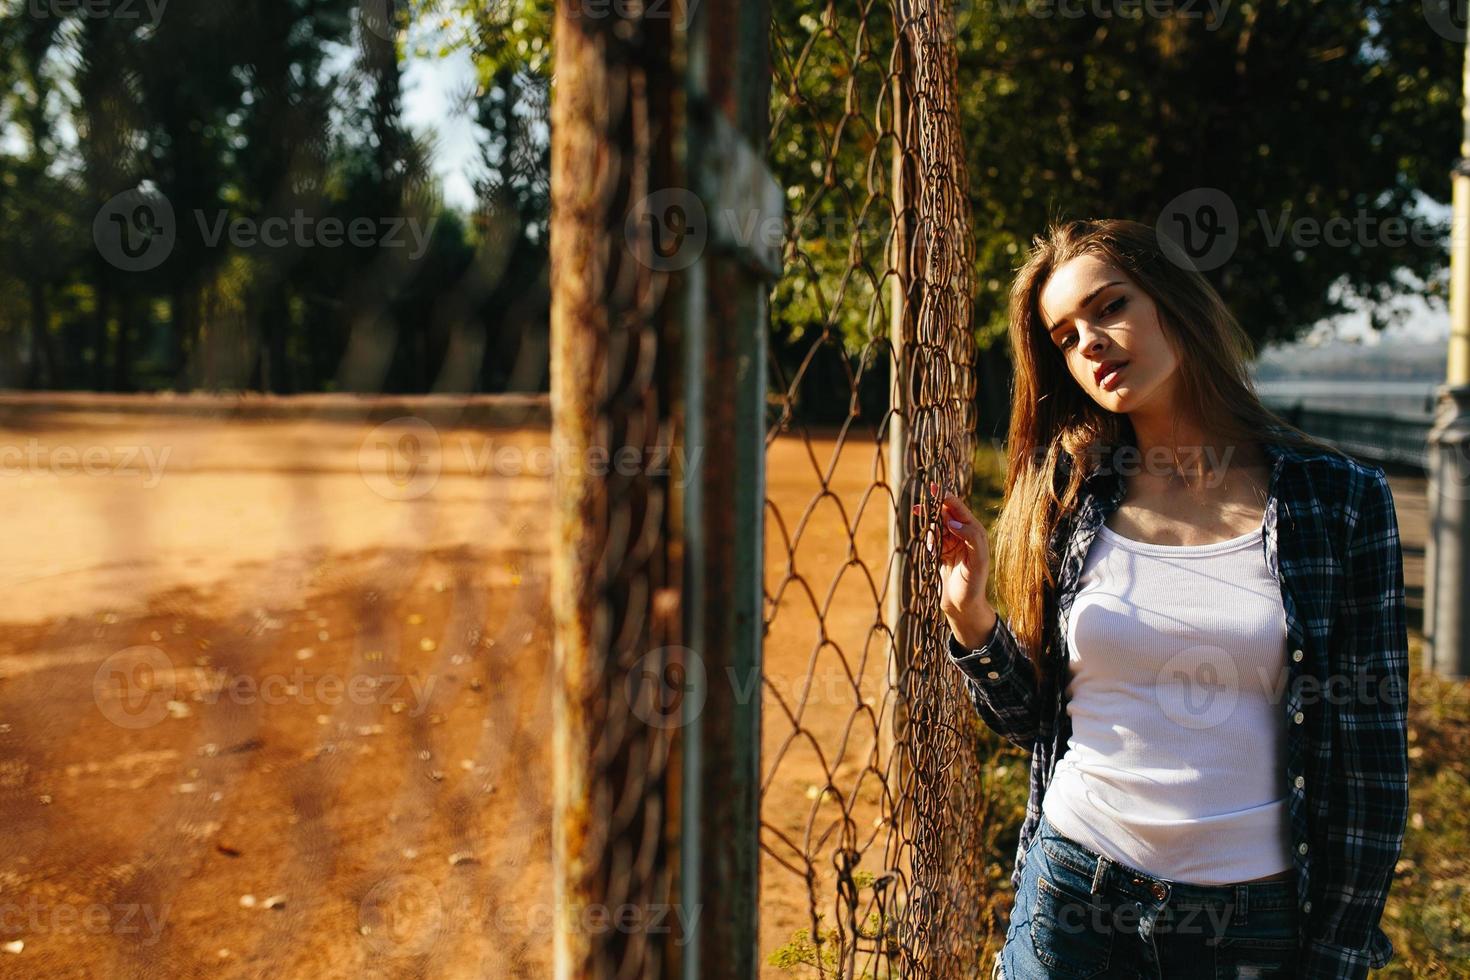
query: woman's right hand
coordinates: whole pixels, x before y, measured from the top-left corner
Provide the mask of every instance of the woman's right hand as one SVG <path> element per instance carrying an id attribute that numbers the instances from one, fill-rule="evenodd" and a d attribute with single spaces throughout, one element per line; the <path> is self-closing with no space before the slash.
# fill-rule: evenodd
<path id="1" fill-rule="evenodd" d="M 946 492 L 940 499 L 940 554 L 942 591 L 940 607 L 960 644 L 971 649 L 980 647 L 988 638 L 996 623 L 996 614 L 989 602 L 986 592 L 989 568 L 988 540 L 983 526 L 958 495 Z M 926 549 L 934 553 L 934 528 L 926 531 Z M 930 483 L 930 491 L 933 496 L 940 496 L 937 483 Z M 914 509 L 917 513 L 921 505 L 915 505 Z"/>

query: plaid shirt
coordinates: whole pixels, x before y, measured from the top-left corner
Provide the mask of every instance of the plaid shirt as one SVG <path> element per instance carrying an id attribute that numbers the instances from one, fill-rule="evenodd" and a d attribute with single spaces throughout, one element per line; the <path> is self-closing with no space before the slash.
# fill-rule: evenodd
<path id="1" fill-rule="evenodd" d="M 1288 676 L 1283 708 L 1287 734 L 1287 767 L 1280 780 L 1288 804 L 1301 925 L 1297 975 L 1300 980 L 1360 978 L 1388 963 L 1395 949 L 1379 923 L 1401 849 L 1408 807 L 1407 716 L 1408 664 L 1402 560 L 1396 512 L 1384 471 L 1340 455 L 1273 442 L 1269 430 L 1261 446 L 1272 462 L 1263 542 L 1266 565 L 1279 580 L 1287 624 Z M 964 674 L 973 705 L 988 728 L 1031 753 L 1030 790 L 1011 882 L 1019 888 L 1025 852 L 1039 823 L 1043 797 L 1070 736 L 1067 684 L 1054 681 L 1065 674 L 1067 618 L 1094 534 L 1121 502 L 1125 487 L 1121 476 L 1105 468 L 1086 479 L 1077 505 L 1058 526 L 1051 555 L 1059 564 L 1056 589 L 1046 595 L 1048 682 L 1038 692 L 1030 662 L 1002 617 L 982 647 L 969 651 L 949 633 L 948 655 Z"/>

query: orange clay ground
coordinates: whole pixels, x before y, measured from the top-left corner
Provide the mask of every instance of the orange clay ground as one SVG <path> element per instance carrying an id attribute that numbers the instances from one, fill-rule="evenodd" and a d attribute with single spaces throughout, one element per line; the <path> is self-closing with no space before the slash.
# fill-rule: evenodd
<path id="1" fill-rule="evenodd" d="M 89 410 L 83 401 L 65 412 L 11 413 L 1 433 L 0 524 L 7 550 L 0 575 L 0 977 L 541 977 L 550 976 L 550 616 L 547 586 L 550 478 L 530 453 L 549 442 L 545 428 L 438 430 L 438 451 L 416 444 L 427 470 L 384 470 L 398 443 L 384 447 L 368 425 L 322 421 L 234 421 Z M 883 470 L 872 440 L 856 433 L 835 458 L 835 438 L 778 437 L 768 453 L 767 596 L 777 600 L 766 648 L 764 845 L 800 869 L 802 849 L 812 849 L 817 894 L 830 926 L 831 845 L 818 845 L 838 807 L 818 791 L 830 778 L 849 793 L 865 870 L 882 871 L 876 781 L 858 777 L 871 752 L 885 669 L 876 595 L 884 588 L 887 494 L 868 491 Z M 769 853 L 763 859 L 761 960 L 810 922 L 808 884 Z M 793 558 L 787 546 L 826 476 L 831 494 L 812 507 Z M 788 716 L 805 698 L 799 738 Z"/>

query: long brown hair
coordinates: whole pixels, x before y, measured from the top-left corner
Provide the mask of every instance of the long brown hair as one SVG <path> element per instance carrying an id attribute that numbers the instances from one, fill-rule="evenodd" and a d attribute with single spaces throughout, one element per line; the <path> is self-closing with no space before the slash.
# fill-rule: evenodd
<path id="1" fill-rule="evenodd" d="M 993 535 L 993 578 L 1010 629 L 1034 662 L 1039 681 L 1045 674 L 1046 597 L 1057 583 L 1049 549 L 1058 524 L 1079 502 L 1081 486 L 1103 447 L 1137 446 L 1129 417 L 1100 407 L 1069 374 L 1062 352 L 1051 342 L 1039 306 L 1040 292 L 1054 271 L 1078 255 L 1093 254 L 1122 270 L 1157 305 L 1161 327 L 1177 355 L 1182 409 L 1205 421 L 1229 443 L 1256 441 L 1272 425 L 1284 428 L 1285 441 L 1336 452 L 1281 419 L 1259 402 L 1248 373 L 1255 346 L 1211 284 L 1197 271 L 1175 263 L 1162 252 L 1154 228 L 1129 220 L 1079 220 L 1051 223 L 1045 234 L 1034 237 L 1030 254 L 1012 284 L 1009 301 L 1009 332 L 1014 364 L 1013 403 L 1008 435 L 1005 497 Z"/>

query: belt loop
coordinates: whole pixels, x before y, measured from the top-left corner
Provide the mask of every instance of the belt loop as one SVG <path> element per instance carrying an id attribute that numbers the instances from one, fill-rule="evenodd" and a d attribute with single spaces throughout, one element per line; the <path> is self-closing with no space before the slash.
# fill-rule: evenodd
<path id="1" fill-rule="evenodd" d="M 1106 856 L 1100 854 L 1097 859 L 1094 876 L 1091 887 L 1091 894 L 1099 894 L 1102 890 L 1102 884 L 1109 860 Z"/>
<path id="2" fill-rule="evenodd" d="M 1232 917 L 1233 922 L 1238 925 L 1247 925 L 1249 884 L 1238 884 L 1235 889 L 1236 893 L 1236 908 Z"/>

